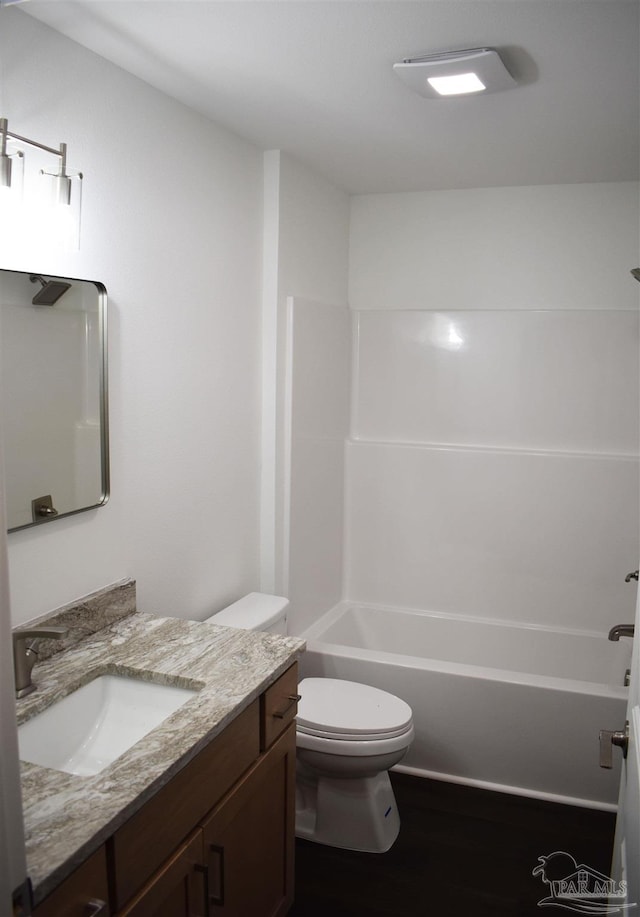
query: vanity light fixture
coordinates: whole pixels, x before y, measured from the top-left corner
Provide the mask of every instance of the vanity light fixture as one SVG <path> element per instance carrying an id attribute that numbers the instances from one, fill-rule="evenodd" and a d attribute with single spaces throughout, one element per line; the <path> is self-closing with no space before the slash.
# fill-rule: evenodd
<path id="1" fill-rule="evenodd" d="M 440 52 L 416 58 L 408 58 L 393 65 L 394 72 L 412 89 L 427 98 L 437 99 L 454 96 L 495 92 L 514 87 L 516 82 L 506 68 L 497 51 L 492 48 L 476 48 L 464 50 Z"/>
<path id="2" fill-rule="evenodd" d="M 67 174 L 66 165 L 67 147 L 66 143 L 61 143 L 59 149 L 54 149 L 39 142 L 8 131 L 8 120 L 0 117 L 0 141 L 1 145 L 0 160 L 0 187 L 11 187 L 12 165 L 11 160 L 12 156 L 8 155 L 6 151 L 8 139 L 27 144 L 51 154 L 60 157 L 60 165 L 58 173 L 48 173 L 42 170 L 42 174 L 55 177 L 59 203 L 71 204 L 71 181 L 73 176 Z M 78 173 L 78 177 L 82 178 L 82 173 Z M 20 151 L 17 155 L 22 156 Z"/>
<path id="3" fill-rule="evenodd" d="M 82 176 L 81 172 L 68 172 L 67 167 L 67 144 L 63 143 L 56 149 L 8 130 L 8 120 L 0 117 L 0 189 L 13 189 L 16 182 L 14 162 L 18 161 L 22 165 L 24 154 L 20 149 L 11 154 L 7 154 L 7 140 L 13 141 L 17 144 L 24 144 L 60 158 L 59 166 L 57 172 L 50 172 L 40 168 L 40 174 L 50 186 L 50 194 L 48 219 L 43 217 L 45 224 L 51 228 L 51 232 L 61 233 L 64 237 L 65 248 L 79 248 L 79 237 Z M 72 194 L 72 184 L 75 180 L 78 186 L 76 192 Z M 59 221 L 53 215 L 53 211 L 58 211 Z"/>

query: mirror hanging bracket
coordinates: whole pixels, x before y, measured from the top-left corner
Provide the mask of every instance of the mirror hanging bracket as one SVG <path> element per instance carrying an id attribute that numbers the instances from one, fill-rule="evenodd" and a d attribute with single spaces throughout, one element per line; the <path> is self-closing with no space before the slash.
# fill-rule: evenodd
<path id="1" fill-rule="evenodd" d="M 53 506 L 52 495 L 45 495 L 32 500 L 32 517 L 34 523 L 41 523 L 49 520 L 57 516 L 58 512 Z"/>

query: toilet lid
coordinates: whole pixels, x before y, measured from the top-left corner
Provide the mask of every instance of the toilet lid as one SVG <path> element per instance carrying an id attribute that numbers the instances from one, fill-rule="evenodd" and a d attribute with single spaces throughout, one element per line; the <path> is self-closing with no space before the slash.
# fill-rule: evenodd
<path id="1" fill-rule="evenodd" d="M 301 731 L 318 735 L 333 736 L 352 739 L 400 735 L 411 727 L 412 711 L 409 705 L 395 696 L 374 687 L 344 680 L 325 678 L 306 678 L 299 685 L 300 699 L 297 716 L 297 726 Z"/>

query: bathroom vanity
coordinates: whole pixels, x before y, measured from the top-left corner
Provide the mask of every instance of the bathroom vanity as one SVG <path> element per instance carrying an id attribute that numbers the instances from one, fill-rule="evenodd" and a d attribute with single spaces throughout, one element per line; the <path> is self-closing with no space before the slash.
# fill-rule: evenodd
<path id="1" fill-rule="evenodd" d="M 295 730 L 297 658 L 305 647 L 301 640 L 176 619 L 157 619 L 137 613 L 41 664 L 33 671 L 38 690 L 18 704 L 19 723 L 94 676 L 109 673 L 196 689 L 196 694 L 163 723 L 98 774 L 88 778 L 23 762 L 22 772 L 29 875 L 33 881 L 36 917 L 67 917 L 94 914 L 136 917 L 226 914 L 235 917 L 274 917 L 286 914 L 292 902 L 295 801 Z"/>

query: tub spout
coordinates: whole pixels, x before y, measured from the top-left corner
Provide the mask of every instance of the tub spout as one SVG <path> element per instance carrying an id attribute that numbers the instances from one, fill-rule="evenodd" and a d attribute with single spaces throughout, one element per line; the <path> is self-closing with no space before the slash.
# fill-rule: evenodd
<path id="1" fill-rule="evenodd" d="M 621 624 L 613 627 L 608 634 L 608 639 L 611 641 L 619 641 L 620 637 L 634 637 L 634 625 L 629 625 Z"/>

